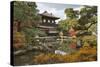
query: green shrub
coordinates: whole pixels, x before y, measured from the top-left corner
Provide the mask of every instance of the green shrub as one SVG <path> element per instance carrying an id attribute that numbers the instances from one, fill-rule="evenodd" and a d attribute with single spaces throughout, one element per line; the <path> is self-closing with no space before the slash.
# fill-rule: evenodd
<path id="1" fill-rule="evenodd" d="M 97 37 L 93 35 L 90 35 L 82 37 L 83 45 L 86 45 L 86 43 L 90 45 L 88 46 L 93 46 L 91 47 L 96 46 L 97 46 Z"/>

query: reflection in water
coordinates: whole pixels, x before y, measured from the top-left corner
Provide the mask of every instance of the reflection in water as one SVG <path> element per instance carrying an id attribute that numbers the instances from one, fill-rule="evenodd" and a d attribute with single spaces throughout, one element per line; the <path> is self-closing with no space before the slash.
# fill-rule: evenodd
<path id="1" fill-rule="evenodd" d="M 18 55 L 14 57 L 14 61 L 15 65 L 27 65 L 36 64 L 32 61 L 35 59 L 34 57 L 42 53 L 46 54 L 50 53 L 63 55 L 67 55 L 71 53 L 76 51 L 76 49 L 71 47 L 71 46 L 76 45 L 76 42 L 74 40 L 76 39 L 73 40 L 72 38 L 68 38 L 64 39 L 65 38 L 58 38 L 60 39 L 55 39 L 55 41 L 51 39 L 51 42 L 49 38 L 49 40 L 50 41 L 46 40 L 45 41 L 43 40 L 42 39 L 43 43 L 39 44 L 37 42 L 37 45 L 40 45 L 44 48 L 44 50 L 32 50 L 28 51 L 25 53 L 21 55 Z M 46 49 L 47 46 L 49 48 L 53 50 L 52 52 L 47 50 Z M 43 44 L 45 43 L 46 47 L 45 48 L 44 46 L 40 44 Z M 72 43 L 73 43 L 73 44 L 72 45 Z M 19 62 L 19 60 L 20 60 L 20 61 Z M 40 41 L 41 41 L 41 40 L 40 40 Z"/>

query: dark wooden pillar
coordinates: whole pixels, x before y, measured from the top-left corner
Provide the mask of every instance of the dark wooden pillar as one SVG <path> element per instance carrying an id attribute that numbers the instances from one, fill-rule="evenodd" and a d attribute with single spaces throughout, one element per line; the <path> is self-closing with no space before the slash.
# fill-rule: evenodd
<path id="1" fill-rule="evenodd" d="M 44 20 L 42 17 L 42 22 L 43 24 Z"/>
<path id="2" fill-rule="evenodd" d="M 50 23 L 52 23 L 52 20 L 50 18 Z"/>
<path id="3" fill-rule="evenodd" d="M 53 20 L 53 21 L 55 25 L 55 20 Z"/>
<path id="4" fill-rule="evenodd" d="M 46 23 L 48 23 L 48 19 L 46 19 Z"/>
<path id="5" fill-rule="evenodd" d="M 45 18 L 43 16 L 42 19 L 42 23 L 44 23 Z"/>

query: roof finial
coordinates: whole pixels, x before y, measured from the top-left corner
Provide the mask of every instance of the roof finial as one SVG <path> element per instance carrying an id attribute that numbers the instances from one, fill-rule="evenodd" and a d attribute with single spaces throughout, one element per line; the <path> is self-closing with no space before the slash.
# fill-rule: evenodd
<path id="1" fill-rule="evenodd" d="M 44 13 L 49 13 L 46 11 L 44 11 Z"/>

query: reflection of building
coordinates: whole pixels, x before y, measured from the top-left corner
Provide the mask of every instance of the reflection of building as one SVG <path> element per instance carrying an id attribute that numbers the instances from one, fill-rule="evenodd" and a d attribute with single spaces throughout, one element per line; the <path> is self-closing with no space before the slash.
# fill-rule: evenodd
<path id="1" fill-rule="evenodd" d="M 57 29 L 57 25 L 55 21 L 56 20 L 60 18 L 55 16 L 51 13 L 49 13 L 46 11 L 41 14 L 39 14 L 41 17 L 41 22 L 38 27 L 39 28 L 43 31 L 44 31 L 49 35 L 56 35 L 58 33 Z"/>

